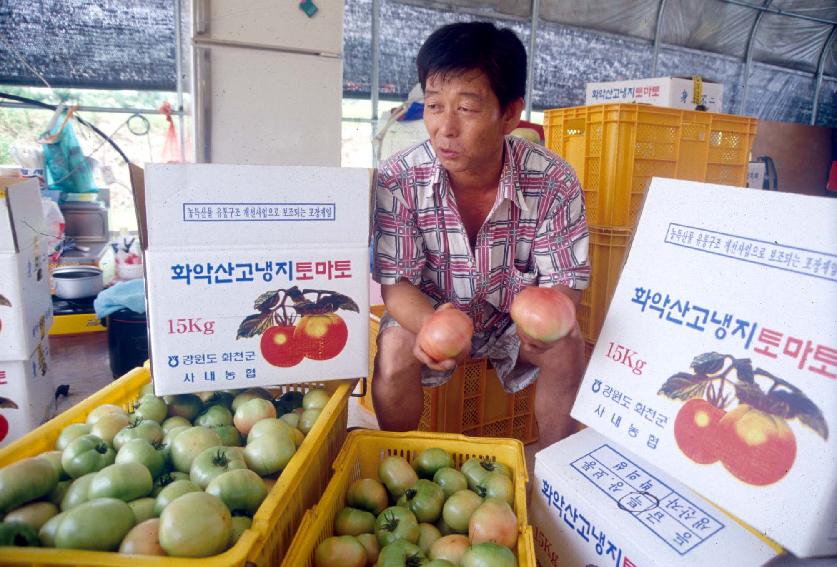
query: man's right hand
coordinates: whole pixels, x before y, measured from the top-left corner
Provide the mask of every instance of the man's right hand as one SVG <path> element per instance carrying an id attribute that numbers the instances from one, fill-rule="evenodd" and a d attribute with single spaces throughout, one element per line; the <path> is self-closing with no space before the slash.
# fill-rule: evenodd
<path id="1" fill-rule="evenodd" d="M 471 346 L 470 341 L 458 356 L 454 358 L 437 361 L 428 355 L 421 347 L 422 342 L 421 338 L 422 334 L 425 330 L 435 314 L 448 309 L 456 309 L 452 304 L 447 303 L 442 305 L 429 317 L 425 319 L 416 337 L 413 352 L 414 355 L 421 363 L 434 370 L 441 371 L 447 371 L 452 370 L 460 363 L 465 360 L 470 352 Z"/>

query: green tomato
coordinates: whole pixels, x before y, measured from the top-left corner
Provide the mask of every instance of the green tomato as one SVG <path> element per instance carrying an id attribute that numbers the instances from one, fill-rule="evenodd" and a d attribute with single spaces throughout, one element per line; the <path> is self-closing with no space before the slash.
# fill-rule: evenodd
<path id="1" fill-rule="evenodd" d="M 468 533 L 468 527 L 470 518 L 473 513 L 482 503 L 482 499 L 475 493 L 469 490 L 463 490 L 457 492 L 445 501 L 443 508 L 442 516 L 446 524 L 456 533 Z"/>
<path id="2" fill-rule="evenodd" d="M 300 420 L 300 415 L 290 412 L 292 413 L 288 413 L 282 414 L 279 418 L 293 428 L 298 428 Z"/>
<path id="3" fill-rule="evenodd" d="M 166 486 L 177 480 L 185 480 L 190 481 L 190 477 L 188 474 L 177 471 L 170 471 L 164 473 L 156 479 L 150 496 L 156 498 L 165 486 Z"/>
<path id="4" fill-rule="evenodd" d="M 384 458 L 379 465 L 378 472 L 378 476 L 394 499 L 400 498 L 408 488 L 412 487 L 418 480 L 417 474 L 410 464 L 402 457 L 395 455 L 391 455 Z"/>
<path id="5" fill-rule="evenodd" d="M 247 466 L 261 476 L 267 476 L 282 471 L 296 452 L 296 446 L 291 440 L 284 436 L 275 434 L 266 434 L 247 444 L 244 450 L 244 455 Z"/>
<path id="6" fill-rule="evenodd" d="M 128 425 L 122 429 L 114 436 L 112 444 L 117 453 L 124 444 L 133 439 L 143 439 L 152 444 L 158 443 L 163 440 L 164 434 L 162 428 L 157 422 L 147 419 L 134 417 Z"/>
<path id="7" fill-rule="evenodd" d="M 231 512 L 253 515 L 267 496 L 268 491 L 263 481 L 256 473 L 249 469 L 243 468 L 225 472 L 213 478 L 206 488 L 206 492 L 219 498 Z"/>
<path id="8" fill-rule="evenodd" d="M 220 446 L 205 449 L 193 461 L 190 471 L 190 480 L 201 489 L 205 489 L 214 478 L 228 471 L 238 469 L 246 469 L 247 465 L 242 454 L 237 450 L 231 448 Z"/>
<path id="9" fill-rule="evenodd" d="M 435 559 L 423 564 L 422 567 L 456 567 L 455 564 L 443 559 Z"/>
<path id="10" fill-rule="evenodd" d="M 211 428 L 218 434 L 221 439 L 223 445 L 229 447 L 238 447 L 242 445 L 242 440 L 240 434 L 234 425 L 224 425 Z"/>
<path id="11" fill-rule="evenodd" d="M 61 511 L 67 511 L 83 503 L 88 501 L 88 497 L 89 487 L 96 473 L 92 472 L 73 480 L 60 504 Z"/>
<path id="12" fill-rule="evenodd" d="M 467 479 L 461 472 L 449 467 L 444 467 L 437 470 L 433 477 L 433 481 L 442 488 L 446 499 L 456 492 L 467 489 L 468 485 Z"/>
<path id="13" fill-rule="evenodd" d="M 45 498 L 50 502 L 60 507 L 61 503 L 69 488 L 73 481 L 72 479 L 64 481 L 59 481 L 53 491 Z"/>
<path id="14" fill-rule="evenodd" d="M 123 539 L 118 550 L 120 554 L 136 555 L 165 556 L 165 552 L 159 543 L 159 527 L 160 521 L 156 518 L 150 518 L 134 526 Z"/>
<path id="15" fill-rule="evenodd" d="M 88 489 L 88 497 L 89 501 L 99 498 L 116 498 L 126 502 L 146 496 L 152 491 L 153 481 L 150 471 L 144 466 L 135 462 L 128 463 L 114 464 L 104 468 L 96 473 Z"/>
<path id="16" fill-rule="evenodd" d="M 55 534 L 59 525 L 68 512 L 61 512 L 48 520 L 40 529 L 38 533 L 39 538 L 42 547 L 55 547 Z"/>
<path id="17" fill-rule="evenodd" d="M 363 534 L 360 534 L 354 538 L 363 546 L 366 552 L 367 560 L 366 564 L 371 566 L 376 564 L 380 551 L 380 546 L 374 533 L 367 533 Z"/>
<path id="18" fill-rule="evenodd" d="M 233 547 L 237 542 L 246 530 L 250 528 L 252 524 L 252 519 L 245 516 L 232 516 L 232 528 L 228 545 L 228 547 Z"/>
<path id="19" fill-rule="evenodd" d="M 199 426 L 212 427 L 216 427 L 233 424 L 233 415 L 229 409 L 222 405 L 212 405 L 205 408 L 194 420 L 194 425 Z"/>
<path id="20" fill-rule="evenodd" d="M 332 536 L 327 538 L 317 545 L 314 554 L 314 567 L 364 567 L 369 564 L 367 554 L 363 545 L 354 536 Z"/>
<path id="21" fill-rule="evenodd" d="M 128 502 L 128 504 L 131 508 L 134 514 L 135 520 L 135 524 L 139 524 L 148 519 L 156 517 L 154 513 L 155 498 L 149 497 L 142 497 Z"/>
<path id="22" fill-rule="evenodd" d="M 69 444 L 62 454 L 62 466 L 69 476 L 75 479 L 92 472 L 98 471 L 115 462 L 115 452 L 107 442 L 92 434 L 88 434 L 79 437 Z"/>
<path id="23" fill-rule="evenodd" d="M 484 498 L 497 498 L 503 500 L 513 506 L 514 498 L 514 486 L 512 480 L 507 476 L 499 472 L 490 472 L 477 486 L 475 492 L 480 496 Z"/>
<path id="24" fill-rule="evenodd" d="M 128 441 L 121 447 L 116 456 L 115 461 L 116 464 L 132 463 L 137 463 L 142 465 L 147 468 L 153 478 L 157 478 L 164 472 L 166 467 L 165 454 L 163 450 L 158 450 L 145 439 L 136 438 Z"/>
<path id="25" fill-rule="evenodd" d="M 130 421 L 129 417 L 124 414 L 115 413 L 102 416 L 92 425 L 90 434 L 98 437 L 108 444 L 112 446 L 114 437 L 125 427 L 129 425 Z"/>
<path id="26" fill-rule="evenodd" d="M 438 560 L 445 560 L 455 565 L 459 565 L 461 558 L 470 546 L 470 543 L 467 536 L 460 534 L 444 535 L 435 541 L 429 548 L 428 555 L 431 559 Z"/>
<path id="27" fill-rule="evenodd" d="M 240 406 L 253 399 L 258 398 L 272 402 L 273 398 L 269 391 L 263 388 L 251 388 L 241 391 L 236 395 L 232 401 L 230 408 L 234 415 L 238 410 Z"/>
<path id="28" fill-rule="evenodd" d="M 195 419 L 203 408 L 203 403 L 197 395 L 193 394 L 181 394 L 179 395 L 167 396 L 163 398 L 167 405 L 169 418 L 174 417 L 180 417 L 190 422 Z"/>
<path id="29" fill-rule="evenodd" d="M 176 480 L 165 486 L 156 497 L 153 511 L 155 516 L 159 517 L 165 508 L 169 506 L 176 499 L 188 493 L 195 492 L 201 492 L 200 488 L 188 480 Z"/>
<path id="30" fill-rule="evenodd" d="M 305 393 L 302 399 L 302 407 L 306 410 L 321 410 L 325 408 L 329 401 L 331 396 L 325 389 L 312 389 Z"/>
<path id="31" fill-rule="evenodd" d="M 321 409 L 305 409 L 300 417 L 299 426 L 300 431 L 307 435 L 314 426 L 321 413 Z"/>
<path id="32" fill-rule="evenodd" d="M 424 565 L 427 560 L 426 556 L 416 544 L 403 540 L 398 540 L 381 548 L 376 567 L 410 567 Z"/>
<path id="33" fill-rule="evenodd" d="M 427 523 L 419 523 L 420 535 L 417 544 L 424 554 L 428 554 L 429 550 L 433 543 L 442 537 L 442 536 L 438 528 L 431 524 Z"/>
<path id="34" fill-rule="evenodd" d="M 172 440 L 170 450 L 171 461 L 175 469 L 181 472 L 189 473 L 191 468 L 192 463 L 197 456 L 207 448 L 220 446 L 222 445 L 220 436 L 213 430 L 206 427 L 196 426 L 188 429 L 180 433 Z"/>
<path id="35" fill-rule="evenodd" d="M 445 496 L 441 487 L 429 480 L 423 479 L 419 479 L 411 488 L 407 489 L 401 497 L 397 500 L 397 505 L 408 508 L 416 517 L 419 522 L 434 523 L 440 518 L 445 500 Z"/>
<path id="36" fill-rule="evenodd" d="M 121 541 L 134 525 L 135 518 L 132 510 L 126 502 L 113 498 L 101 498 L 86 502 L 65 513 L 55 533 L 54 539 L 56 548 L 110 551 L 117 550 Z"/>
<path id="37" fill-rule="evenodd" d="M 62 451 L 54 450 L 55 451 L 50 451 L 39 454 L 36 458 L 46 459 L 55 468 L 59 481 L 68 480 L 69 477 L 64 470 L 61 464 Z"/>
<path id="38" fill-rule="evenodd" d="M 420 535 L 420 530 L 415 516 L 411 511 L 406 508 L 398 506 L 394 506 L 386 509 L 376 518 L 375 533 L 382 548 L 398 540 L 404 539 L 413 544 L 417 542 Z"/>
<path id="39" fill-rule="evenodd" d="M 356 536 L 365 533 L 374 533 L 376 518 L 371 512 L 350 507 L 344 507 L 337 515 L 334 522 L 334 533 L 339 536 L 342 535 L 349 535 Z"/>
<path id="40" fill-rule="evenodd" d="M 0 525 L 0 546 L 33 547 L 40 546 L 40 542 L 37 530 L 31 526 L 23 523 L 3 521 Z"/>
<path id="41" fill-rule="evenodd" d="M 254 424 L 247 435 L 247 442 L 249 443 L 267 434 L 278 434 L 286 436 L 290 438 L 291 432 L 291 427 L 284 421 L 277 418 L 267 418 L 259 421 Z"/>
<path id="42" fill-rule="evenodd" d="M 161 423 L 165 420 L 168 414 L 168 407 L 163 399 L 152 395 L 146 395 L 139 399 L 139 404 L 133 411 L 134 415 L 141 417 L 145 419 Z"/>
<path id="43" fill-rule="evenodd" d="M 463 567 L 517 567 L 517 562 L 514 553 L 507 547 L 493 543 L 480 543 L 472 546 L 463 555 L 460 565 Z"/>
<path id="44" fill-rule="evenodd" d="M 485 478 L 490 472 L 497 472 L 505 475 L 512 479 L 512 474 L 510 468 L 504 464 L 481 459 L 475 457 L 467 460 L 461 467 L 460 470 L 467 480 L 469 489 L 474 490 Z"/>
<path id="45" fill-rule="evenodd" d="M 91 431 L 91 425 L 87 423 L 74 423 L 69 425 L 62 430 L 56 442 L 55 448 L 60 451 L 63 451 L 70 442 L 81 435 L 89 434 Z"/>
<path id="46" fill-rule="evenodd" d="M 59 480 L 57 470 L 49 460 L 34 457 L 21 460 L 0 469 L 0 513 L 5 513 L 27 502 L 49 495 L 56 486 Z"/>
<path id="47" fill-rule="evenodd" d="M 234 413 L 232 406 L 235 396 L 235 395 L 228 391 L 214 391 L 212 392 L 204 392 L 198 395 L 204 405 L 204 406 L 215 405 L 222 405 Z"/>
<path id="48" fill-rule="evenodd" d="M 126 411 L 122 407 L 111 404 L 103 404 L 93 409 L 87 416 L 86 423 L 92 426 L 101 418 L 107 415 L 120 415 L 127 419 L 128 415 Z"/>
<path id="49" fill-rule="evenodd" d="M 192 423 L 185 417 L 177 415 L 168 418 L 160 425 L 165 436 L 172 430 L 175 428 L 180 427 L 186 428 L 191 427 Z"/>
<path id="50" fill-rule="evenodd" d="M 185 494 L 167 506 L 161 514 L 159 532 L 160 544 L 167 554 L 177 557 L 205 557 L 215 555 L 225 550 L 229 544 L 232 527 L 232 520 L 229 510 L 216 496 L 202 492 Z"/>
<path id="51" fill-rule="evenodd" d="M 438 470 L 445 467 L 454 468 L 454 463 L 452 458 L 445 450 L 438 448 L 429 448 L 420 452 L 415 458 L 413 462 L 413 466 L 420 478 L 429 479 L 433 479 Z"/>
<path id="52" fill-rule="evenodd" d="M 368 478 L 362 478 L 354 481 L 350 484 L 346 494 L 346 504 L 348 506 L 368 511 L 377 516 L 388 506 L 388 497 L 386 489 L 382 483 L 376 479 Z"/>
<path id="53" fill-rule="evenodd" d="M 9 512 L 3 519 L 3 522 L 10 523 L 22 523 L 28 525 L 37 531 L 52 517 L 58 514 L 59 510 L 57 506 L 50 502 L 32 502 Z"/>

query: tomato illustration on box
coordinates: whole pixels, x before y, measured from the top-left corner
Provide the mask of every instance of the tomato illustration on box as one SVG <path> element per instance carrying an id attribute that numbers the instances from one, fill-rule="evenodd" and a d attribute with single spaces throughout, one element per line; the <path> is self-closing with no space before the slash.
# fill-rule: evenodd
<path id="1" fill-rule="evenodd" d="M 690 366 L 693 372 L 678 372 L 664 383 L 658 393 L 672 399 L 685 401 L 674 419 L 674 436 L 681 451 L 695 463 L 712 464 L 720 461 L 731 474 L 743 482 L 753 485 L 769 485 L 783 478 L 793 466 L 797 452 L 796 438 L 788 422 L 794 419 L 824 439 L 828 439 L 828 426 L 820 409 L 799 388 L 759 367 L 754 368 L 750 359 L 742 359 L 710 351 L 695 357 Z M 767 384 L 766 392 L 759 383 Z"/>

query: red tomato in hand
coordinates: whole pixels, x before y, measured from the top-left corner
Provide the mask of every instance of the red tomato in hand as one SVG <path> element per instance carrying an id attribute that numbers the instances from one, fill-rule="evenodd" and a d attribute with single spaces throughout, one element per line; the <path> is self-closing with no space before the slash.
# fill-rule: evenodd
<path id="1" fill-rule="evenodd" d="M 574 303 L 566 294 L 555 288 L 535 287 L 526 287 L 514 298 L 510 311 L 510 315 L 520 331 L 529 337 L 547 343 L 555 341 L 562 338 L 571 332 L 576 322 L 576 312 Z"/>
<path id="2" fill-rule="evenodd" d="M 278 367 L 291 367 L 300 363 L 304 357 L 304 354 L 300 344 L 294 337 L 295 327 L 291 326 L 274 326 L 269 328 L 262 334 L 260 342 L 260 349 L 265 360 L 271 364 Z"/>
<path id="3" fill-rule="evenodd" d="M 473 333 L 473 321 L 463 312 L 451 307 L 437 310 L 424 324 L 420 330 L 416 339 L 420 348 L 431 358 L 436 362 L 457 358 L 469 346 Z"/>
<path id="4" fill-rule="evenodd" d="M 348 331 L 346 324 L 341 317 L 334 313 L 304 316 L 297 325 L 294 335 L 295 340 L 299 343 L 301 350 L 307 358 L 315 360 L 325 360 L 333 358 L 341 352 L 347 343 Z"/>

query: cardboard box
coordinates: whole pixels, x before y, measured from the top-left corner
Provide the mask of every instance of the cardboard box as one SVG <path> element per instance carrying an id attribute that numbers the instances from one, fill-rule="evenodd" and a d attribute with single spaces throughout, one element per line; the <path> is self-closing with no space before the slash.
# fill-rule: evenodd
<path id="1" fill-rule="evenodd" d="M 131 170 L 140 208 L 152 366 L 156 394 L 166 394 L 362 377 L 366 375 L 368 350 L 369 228 L 370 178 L 367 169 L 220 165 L 151 165 L 146 172 Z"/>
<path id="2" fill-rule="evenodd" d="M 16 361 L 0 361 L 0 446 L 3 446 L 19 438 L 48 420 L 54 415 L 54 388 L 48 371 L 50 359 L 48 338 L 44 338 L 27 359 Z"/>
<path id="3" fill-rule="evenodd" d="M 651 183 L 633 241 L 571 415 L 649 461 L 799 556 L 837 554 L 837 275 L 837 200 L 654 178 Z"/>
<path id="4" fill-rule="evenodd" d="M 759 161 L 757 162 L 750 162 L 748 165 L 747 188 L 763 189 L 766 171 L 766 163 Z"/>
<path id="5" fill-rule="evenodd" d="M 586 83 L 586 98 L 585 105 L 626 102 L 644 103 L 659 106 L 691 110 L 695 110 L 697 105 L 693 102 L 694 92 L 694 81 L 689 77 L 660 77 L 646 79 L 591 83 Z M 701 101 L 708 111 L 723 113 L 723 84 L 702 80 L 702 90 Z"/>
<path id="6" fill-rule="evenodd" d="M 650 464 L 628 453 L 593 430 L 588 428 L 536 454 L 530 518 L 534 533 L 536 558 L 542 567 L 608 566 L 619 567 L 658 567 L 734 565 L 738 567 L 761 566 L 777 553 L 770 545 L 743 527 L 716 507 Z"/>
<path id="7" fill-rule="evenodd" d="M 31 179 L 11 178 L 0 178 L 0 361 L 27 359 L 40 342 L 47 334 L 52 321 L 52 307 L 49 284 L 46 229 L 37 181 Z"/>

